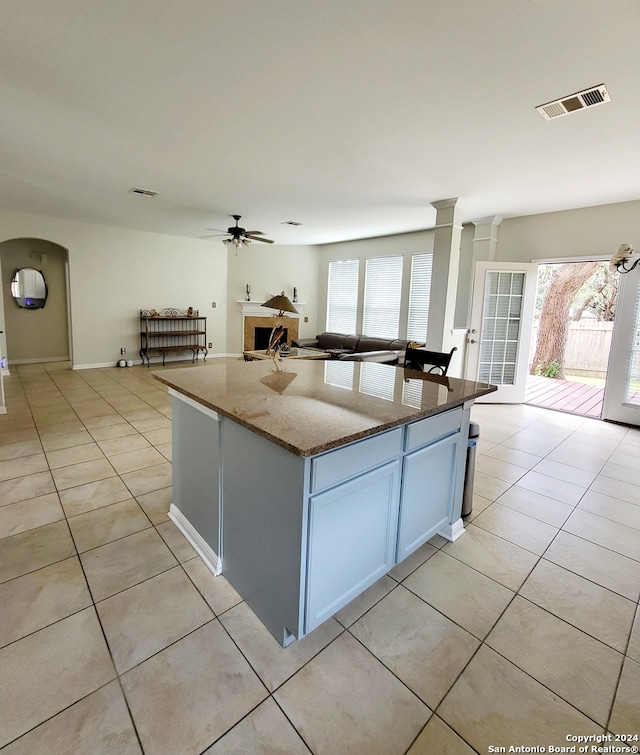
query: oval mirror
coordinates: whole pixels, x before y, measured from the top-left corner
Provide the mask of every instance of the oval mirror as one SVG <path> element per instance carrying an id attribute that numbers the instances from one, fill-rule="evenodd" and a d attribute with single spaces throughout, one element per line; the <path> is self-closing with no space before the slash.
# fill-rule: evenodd
<path id="1" fill-rule="evenodd" d="M 15 271 L 11 284 L 11 293 L 19 307 L 31 309 L 44 308 L 48 293 L 46 281 L 41 271 L 31 268 L 23 268 Z"/>

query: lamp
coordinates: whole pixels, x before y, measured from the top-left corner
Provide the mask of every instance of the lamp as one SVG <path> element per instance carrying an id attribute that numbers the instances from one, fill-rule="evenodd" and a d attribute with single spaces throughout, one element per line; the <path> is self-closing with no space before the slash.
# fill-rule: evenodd
<path id="1" fill-rule="evenodd" d="M 268 301 L 264 302 L 261 306 L 276 310 L 278 310 L 278 314 L 274 317 L 285 317 L 286 312 L 298 314 L 297 310 L 288 297 L 282 291 L 280 295 L 273 296 Z M 270 335 L 269 342 L 266 354 L 270 355 L 273 349 L 274 360 L 279 357 L 280 351 L 283 347 L 281 343 L 285 334 L 285 328 L 281 325 L 276 325 L 272 330 Z"/>
<path id="2" fill-rule="evenodd" d="M 640 257 L 637 257 L 631 266 L 627 266 L 627 262 L 634 256 L 634 248 L 629 244 L 621 244 L 610 260 L 610 267 L 623 274 L 631 272 L 637 266 L 640 261 Z"/>
<path id="3" fill-rule="evenodd" d="M 278 317 L 284 317 L 286 312 L 298 314 L 298 311 L 288 297 L 282 291 L 280 295 L 274 296 L 260 306 L 278 310 Z"/>
<path id="4" fill-rule="evenodd" d="M 242 246 L 249 246 L 251 242 L 249 239 L 242 239 L 238 237 L 223 239 L 223 242 L 226 246 L 233 245 L 237 248 L 239 248 Z"/>

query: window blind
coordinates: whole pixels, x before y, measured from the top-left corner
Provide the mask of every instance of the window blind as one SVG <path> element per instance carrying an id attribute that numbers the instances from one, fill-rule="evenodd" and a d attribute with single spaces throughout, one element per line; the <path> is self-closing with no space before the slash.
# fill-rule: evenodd
<path id="1" fill-rule="evenodd" d="M 356 332 L 356 327 L 358 287 L 359 260 L 335 260 L 329 262 L 328 281 L 326 331 L 350 334 Z"/>
<path id="2" fill-rule="evenodd" d="M 433 260 L 433 253 L 424 253 L 412 255 L 412 260 L 407 327 L 407 339 L 422 342 L 426 340 L 428 329 L 428 319 Z"/>
<path id="3" fill-rule="evenodd" d="M 363 323 L 363 335 L 383 338 L 398 338 L 401 295 L 403 256 L 398 256 L 390 257 L 370 258 L 366 260 Z"/>

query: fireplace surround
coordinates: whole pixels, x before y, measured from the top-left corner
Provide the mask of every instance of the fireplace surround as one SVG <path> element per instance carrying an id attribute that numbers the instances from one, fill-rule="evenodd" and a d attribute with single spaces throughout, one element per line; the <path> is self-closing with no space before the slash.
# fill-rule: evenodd
<path id="1" fill-rule="evenodd" d="M 290 347 L 292 339 L 299 339 L 299 315 L 292 313 L 288 316 L 278 317 L 274 310 L 274 315 L 269 315 L 267 310 L 263 307 L 261 302 L 255 301 L 248 302 L 240 301 L 243 317 L 243 351 L 249 351 L 263 348 L 267 349 L 267 344 L 261 346 L 265 331 L 267 341 L 272 328 L 280 324 L 286 329 L 286 342 Z M 258 331 L 259 339 L 256 344 L 256 331 Z"/>

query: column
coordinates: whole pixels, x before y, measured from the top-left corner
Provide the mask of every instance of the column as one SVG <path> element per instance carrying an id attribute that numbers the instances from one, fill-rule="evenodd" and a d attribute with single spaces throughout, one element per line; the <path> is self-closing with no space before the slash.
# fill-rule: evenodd
<path id="1" fill-rule="evenodd" d="M 452 332 L 454 320 L 457 282 L 459 265 L 462 224 L 460 219 L 461 211 L 457 205 L 458 197 L 430 203 L 437 211 L 434 233 L 433 266 L 429 313 L 427 348 L 437 351 L 449 351 L 452 347 Z"/>

